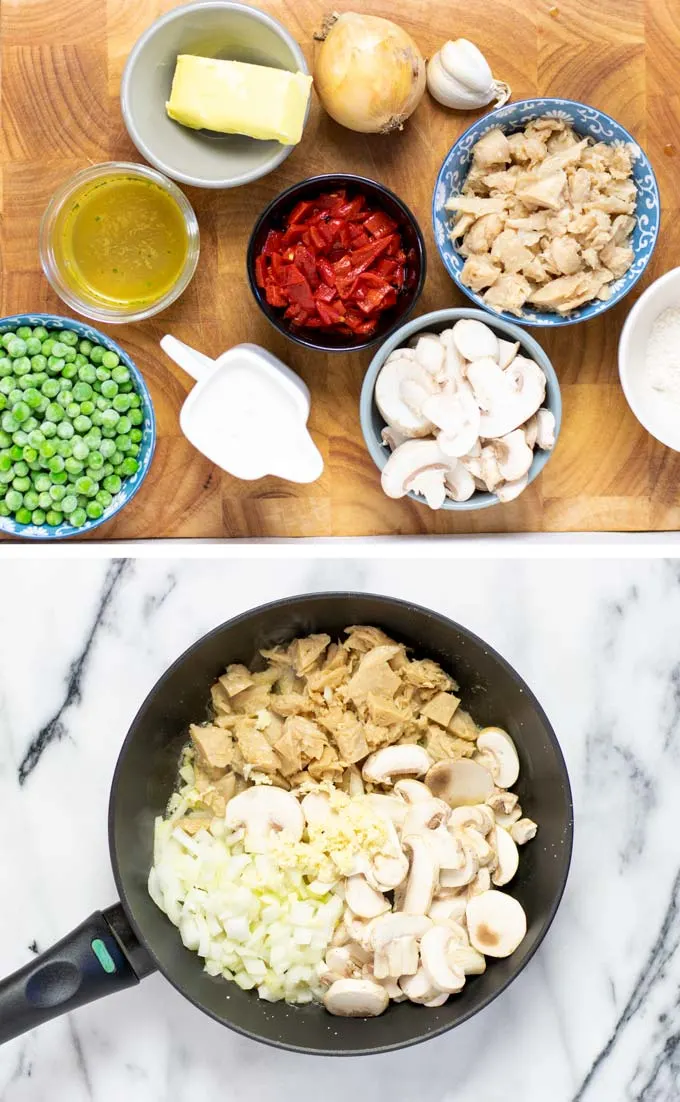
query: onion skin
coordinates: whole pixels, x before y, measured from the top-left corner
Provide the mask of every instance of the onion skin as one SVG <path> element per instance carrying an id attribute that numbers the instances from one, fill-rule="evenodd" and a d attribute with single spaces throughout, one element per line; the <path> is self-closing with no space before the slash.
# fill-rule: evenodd
<path id="1" fill-rule="evenodd" d="M 328 30 L 318 55 L 314 77 L 315 87 L 325 110 L 335 121 L 349 129 L 363 133 L 387 133 L 401 128 L 419 104 L 426 88 L 426 70 L 424 58 L 415 42 L 403 29 L 390 21 L 379 17 L 347 12 L 339 16 Z"/>

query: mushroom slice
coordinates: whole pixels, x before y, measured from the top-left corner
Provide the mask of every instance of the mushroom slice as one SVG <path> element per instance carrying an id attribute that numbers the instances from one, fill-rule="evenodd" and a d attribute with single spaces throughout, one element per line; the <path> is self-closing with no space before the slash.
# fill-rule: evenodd
<path id="1" fill-rule="evenodd" d="M 505 395 L 512 396 L 513 381 L 511 377 L 502 370 L 494 358 L 486 356 L 475 360 L 468 365 L 467 377 L 472 387 L 475 399 L 481 411 L 480 418 L 480 434 L 487 438 L 490 434 L 481 432 L 482 422 L 482 414 L 489 411 L 502 400 Z"/>
<path id="2" fill-rule="evenodd" d="M 401 912 L 390 912 L 374 920 L 371 925 L 370 946 L 376 953 L 384 951 L 389 943 L 397 938 L 412 937 L 418 941 L 433 924 L 430 918 L 426 916 L 411 915 Z"/>
<path id="3" fill-rule="evenodd" d="M 537 443 L 538 427 L 537 414 L 534 414 L 522 427 L 524 433 L 527 446 L 533 450 Z"/>
<path id="4" fill-rule="evenodd" d="M 415 493 L 425 498 L 426 502 L 431 509 L 436 510 L 441 508 L 446 498 L 445 471 L 436 467 L 431 467 L 419 472 L 415 477 L 406 484 L 407 491 Z"/>
<path id="5" fill-rule="evenodd" d="M 497 336 L 490 327 L 475 319 L 460 319 L 453 327 L 453 339 L 458 350 L 463 358 L 469 362 L 488 357 L 498 362 L 499 354 L 499 345 Z"/>
<path id="6" fill-rule="evenodd" d="M 480 477 L 485 484 L 489 492 L 494 492 L 501 483 L 502 479 L 498 465 L 495 451 L 492 446 L 488 445 L 483 448 L 479 462 Z"/>
<path id="7" fill-rule="evenodd" d="M 498 338 L 499 351 L 499 355 L 498 359 L 499 365 L 503 370 L 509 367 L 519 351 L 520 345 L 519 340 L 514 343 Z"/>
<path id="8" fill-rule="evenodd" d="M 447 471 L 450 460 L 440 450 L 435 440 L 408 440 L 396 448 L 390 455 L 382 472 L 381 482 L 384 493 L 391 498 L 401 498 L 407 494 L 416 476 L 427 470 Z"/>
<path id="9" fill-rule="evenodd" d="M 401 827 L 408 813 L 408 808 L 404 801 L 396 796 L 392 796 L 379 793 L 370 793 L 365 796 L 366 803 L 375 811 L 387 818 L 397 827 Z M 423 785 L 427 792 L 430 799 L 431 795 L 425 784 Z"/>
<path id="10" fill-rule="evenodd" d="M 464 930 L 460 925 L 461 921 L 465 921 L 467 903 L 463 896 L 457 897 L 441 898 L 433 900 L 428 914 L 435 924 L 444 924 L 457 926 L 465 936 L 461 944 L 467 944 L 468 940 Z"/>
<path id="11" fill-rule="evenodd" d="M 484 955 L 469 945 L 457 945 L 449 950 L 448 956 L 448 960 L 451 965 L 457 969 L 463 971 L 464 975 L 476 975 L 483 974 L 486 969 L 486 961 Z"/>
<path id="12" fill-rule="evenodd" d="M 363 782 L 360 771 L 354 763 L 349 767 L 348 774 L 348 790 L 350 797 L 355 797 L 362 796 L 365 791 Z"/>
<path id="13" fill-rule="evenodd" d="M 520 818 L 510 826 L 509 833 L 516 844 L 522 845 L 533 839 L 537 832 L 537 824 L 529 818 Z"/>
<path id="14" fill-rule="evenodd" d="M 454 993 L 461 990 L 465 983 L 465 975 L 463 971 L 450 962 L 449 951 L 456 945 L 451 933 L 445 926 L 435 925 L 423 935 L 420 944 L 420 955 L 423 969 L 434 986 L 440 990 L 450 993 Z"/>
<path id="15" fill-rule="evenodd" d="M 455 393 L 441 393 L 428 397 L 421 408 L 423 413 L 439 430 L 445 446 L 440 445 L 442 451 L 446 454 L 457 458 L 466 454 L 474 447 L 479 435 L 480 412 L 470 387 L 466 384 L 460 386 Z"/>
<path id="16" fill-rule="evenodd" d="M 526 933 L 526 915 L 518 901 L 505 893 L 495 890 L 491 890 L 471 898 L 468 902 L 466 911 L 467 923 L 471 944 L 482 954 L 502 959 L 512 954 L 522 941 Z"/>
<path id="17" fill-rule="evenodd" d="M 450 830 L 464 830 L 471 828 L 486 836 L 496 826 L 493 812 L 487 804 L 478 804 L 476 805 L 463 805 L 452 810 L 448 825 Z"/>
<path id="18" fill-rule="evenodd" d="M 447 803 L 433 796 L 427 788 L 429 799 L 420 801 L 408 809 L 402 825 L 402 832 L 404 837 L 414 834 L 425 834 L 434 832 L 440 826 L 447 823 L 451 815 L 451 809 Z"/>
<path id="19" fill-rule="evenodd" d="M 433 794 L 446 802 L 453 808 L 463 805 L 470 805 L 484 803 L 494 790 L 494 780 L 489 771 L 474 761 L 466 759 L 455 761 L 446 761 L 438 762 L 430 768 L 426 776 L 426 783 Z"/>
<path id="20" fill-rule="evenodd" d="M 424 838 L 418 835 L 403 837 L 403 846 L 411 852 L 410 869 L 402 906 L 403 913 L 417 916 L 426 915 L 429 910 L 438 881 L 440 872 L 438 860 L 433 849 Z"/>
<path id="21" fill-rule="evenodd" d="M 374 784 L 391 785 L 394 777 L 417 776 L 427 773 L 432 764 L 432 759 L 425 749 L 415 744 L 404 744 L 385 747 L 369 755 L 364 762 L 362 769 L 363 780 Z"/>
<path id="22" fill-rule="evenodd" d="M 300 802 L 305 821 L 308 826 L 314 824 L 320 824 L 328 821 L 335 814 L 330 806 L 330 801 L 327 793 L 317 792 L 309 792 Z"/>
<path id="23" fill-rule="evenodd" d="M 479 869 L 476 876 L 467 888 L 467 898 L 489 891 L 491 888 L 491 878 L 488 866 Z"/>
<path id="24" fill-rule="evenodd" d="M 512 787 L 518 779 L 520 768 L 518 755 L 513 741 L 506 731 L 498 727 L 486 727 L 480 733 L 477 740 L 477 749 L 486 754 L 492 755 L 496 763 L 494 778 L 498 787 L 506 789 Z"/>
<path id="25" fill-rule="evenodd" d="M 461 832 L 461 839 L 463 846 L 471 848 L 477 856 L 480 866 L 488 866 L 494 859 L 494 851 L 491 845 L 487 841 L 482 833 L 473 827 L 469 827 Z"/>
<path id="26" fill-rule="evenodd" d="M 503 479 L 508 482 L 517 480 L 523 477 L 529 470 L 533 461 L 533 450 L 528 446 L 524 431 L 520 427 L 491 443 L 495 453 L 499 471 Z"/>
<path id="27" fill-rule="evenodd" d="M 388 976 L 396 980 L 403 976 L 416 974 L 419 966 L 419 949 L 417 939 L 413 936 L 405 936 L 393 939 L 387 946 L 385 952 L 388 970 Z"/>
<path id="28" fill-rule="evenodd" d="M 409 382 L 417 385 L 425 396 L 436 391 L 437 387 L 430 375 L 413 359 L 393 354 L 383 366 L 376 380 L 374 396 L 378 410 L 388 425 L 409 438 L 426 436 L 432 429 L 432 425 L 405 400 L 402 391 L 404 384 Z"/>
<path id="29" fill-rule="evenodd" d="M 345 898 L 347 905 L 356 916 L 370 920 L 391 909 L 390 904 L 381 892 L 372 887 L 363 874 L 356 874 L 347 878 L 345 885 Z"/>
<path id="30" fill-rule="evenodd" d="M 381 432 L 382 443 L 392 451 L 396 450 L 396 448 L 410 438 L 392 426 L 386 425 Z"/>
<path id="31" fill-rule="evenodd" d="M 383 986 L 370 980 L 362 979 L 347 978 L 335 981 L 326 992 L 323 1000 L 325 1008 L 332 1014 L 338 1016 L 361 1017 L 369 1017 L 381 1015 L 389 1004 L 389 995 Z"/>
<path id="32" fill-rule="evenodd" d="M 413 804 L 419 802 L 428 801 L 432 799 L 432 794 L 426 784 L 411 778 L 403 778 L 395 783 L 392 791 L 408 804 Z"/>
<path id="33" fill-rule="evenodd" d="M 329 984 L 329 985 L 339 979 L 351 977 L 355 972 L 357 966 L 346 947 L 331 946 L 326 953 L 325 963 L 327 971 L 322 976 L 322 982 Z"/>
<path id="34" fill-rule="evenodd" d="M 464 383 L 466 362 L 457 348 L 454 338 L 453 329 L 448 329 L 440 333 L 440 340 L 445 349 L 445 361 L 443 371 L 443 376 L 439 381 L 451 385 L 456 391 Z"/>
<path id="35" fill-rule="evenodd" d="M 528 476 L 524 475 L 523 477 L 515 481 L 504 482 L 499 485 L 496 490 L 496 495 L 500 503 L 508 503 L 521 495 L 528 485 Z"/>
<path id="36" fill-rule="evenodd" d="M 400 980 L 399 985 L 401 989 L 411 1002 L 426 1005 L 439 997 L 443 993 L 432 982 L 422 966 L 413 976 L 404 977 Z"/>
<path id="37" fill-rule="evenodd" d="M 445 473 L 444 478 L 447 494 L 451 498 L 456 501 L 465 501 L 472 497 L 476 488 L 474 477 L 461 462 L 455 462 Z"/>
<path id="38" fill-rule="evenodd" d="M 479 870 L 479 859 L 473 848 L 464 848 L 465 862 L 459 869 L 445 869 L 440 872 L 440 883 L 443 888 L 460 888 L 465 887 L 473 881 Z"/>
<path id="39" fill-rule="evenodd" d="M 491 875 L 491 880 L 495 886 L 501 887 L 510 882 L 517 872 L 519 861 L 519 855 L 517 847 L 510 833 L 501 827 L 496 827 L 494 836 L 497 864 Z"/>
<path id="40" fill-rule="evenodd" d="M 409 871 L 409 861 L 405 854 L 395 857 L 378 854 L 373 859 L 369 868 L 366 872 L 366 877 L 371 885 L 381 891 L 387 891 L 396 889 L 405 881 Z"/>
<path id="41" fill-rule="evenodd" d="M 245 827 L 247 845 L 252 848 L 266 843 L 272 831 L 285 833 L 290 840 L 297 842 L 302 836 L 305 823 L 303 811 L 296 797 L 286 790 L 270 785 L 252 787 L 233 797 L 227 805 L 225 816 L 225 826 L 232 830 L 242 826 Z"/>
<path id="42" fill-rule="evenodd" d="M 501 382 L 496 374 L 483 367 L 484 378 L 477 381 L 480 388 L 484 385 L 484 405 L 480 420 L 480 436 L 484 439 L 496 439 L 506 435 L 523 424 L 541 407 L 546 392 L 546 378 L 542 370 L 534 361 L 518 355 L 507 370 L 499 373 L 503 377 Z M 468 378 L 474 366 L 479 365 L 469 365 Z"/>
<path id="43" fill-rule="evenodd" d="M 349 908 L 346 908 L 342 919 L 342 923 L 348 936 L 350 942 L 355 943 L 366 949 L 370 948 L 371 944 L 372 928 L 372 920 L 365 920 L 355 916 Z"/>
<path id="44" fill-rule="evenodd" d="M 422 1005 L 426 1006 L 430 1008 L 435 1008 L 440 1006 L 447 1002 L 449 997 L 448 993 L 444 992 L 439 995 L 435 996 L 434 998 L 427 1001 Z"/>
<path id="45" fill-rule="evenodd" d="M 437 377 L 444 369 L 446 354 L 445 348 L 438 336 L 434 334 L 424 334 L 419 337 L 415 345 L 415 358 L 419 365 L 433 377 Z"/>
<path id="46" fill-rule="evenodd" d="M 551 411 L 545 408 L 540 408 L 536 414 L 537 429 L 536 442 L 537 446 L 543 450 L 552 450 L 555 444 L 555 431 L 556 423 L 554 415 Z"/>

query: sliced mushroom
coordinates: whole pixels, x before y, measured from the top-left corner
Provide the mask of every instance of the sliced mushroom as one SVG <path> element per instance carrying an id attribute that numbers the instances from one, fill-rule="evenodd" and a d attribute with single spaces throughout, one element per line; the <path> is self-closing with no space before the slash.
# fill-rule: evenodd
<path id="1" fill-rule="evenodd" d="M 444 992 L 425 1002 L 423 1005 L 429 1008 L 435 1008 L 440 1006 L 447 1002 L 449 997 L 448 993 Z"/>
<path id="2" fill-rule="evenodd" d="M 396 827 L 401 827 L 408 813 L 408 808 L 404 801 L 395 796 L 372 792 L 366 795 L 364 798 L 371 808 L 378 813 L 391 821 Z M 423 785 L 426 790 L 430 796 L 429 790 Z"/>
<path id="3" fill-rule="evenodd" d="M 499 354 L 498 359 L 499 365 L 502 369 L 506 369 L 512 363 L 519 351 L 520 345 L 519 341 L 513 343 L 499 338 L 498 340 L 499 350 Z"/>
<path id="4" fill-rule="evenodd" d="M 456 501 L 465 501 L 472 497 L 475 491 L 475 485 L 474 478 L 461 462 L 452 465 L 444 474 L 444 481 L 447 495 Z"/>
<path id="5" fill-rule="evenodd" d="M 416 477 L 427 470 L 446 471 L 450 461 L 441 451 L 435 440 L 407 440 L 393 451 L 383 469 L 381 479 L 382 488 L 387 496 L 398 499 L 406 495 Z"/>
<path id="6" fill-rule="evenodd" d="M 390 909 L 390 903 L 381 892 L 372 887 L 361 873 L 346 878 L 345 887 L 345 898 L 347 905 L 355 915 L 361 918 L 368 919 L 374 918 Z"/>
<path id="7" fill-rule="evenodd" d="M 478 750 L 485 754 L 491 755 L 495 761 L 494 778 L 499 788 L 510 788 L 518 779 L 520 766 L 516 749 L 513 741 L 506 731 L 498 727 L 483 728 L 478 737 L 477 742 Z"/>
<path id="8" fill-rule="evenodd" d="M 467 372 L 467 377 L 472 387 L 475 399 L 480 409 L 480 436 L 483 415 L 499 403 L 500 398 L 505 395 L 511 396 L 512 392 L 511 379 L 500 367 L 494 357 L 485 357 L 476 360 L 468 365 Z"/>
<path id="9" fill-rule="evenodd" d="M 509 833 L 516 844 L 522 845 L 533 839 L 536 835 L 537 831 L 537 824 L 529 818 L 521 818 L 509 827 Z"/>
<path id="10" fill-rule="evenodd" d="M 415 936 L 403 936 L 390 941 L 384 952 L 386 957 L 388 972 L 388 976 L 396 980 L 407 975 L 413 975 L 417 972 L 419 965 L 419 947 Z"/>
<path id="11" fill-rule="evenodd" d="M 495 439 L 507 434 L 526 422 L 540 407 L 545 396 L 546 378 L 542 370 L 534 361 L 518 355 L 506 372 L 501 372 L 502 380 L 487 368 L 485 372 L 485 408 L 482 412 L 480 420 L 480 436 L 485 439 Z M 468 378 L 471 373 L 472 365 L 468 371 Z"/>
<path id="12" fill-rule="evenodd" d="M 426 370 L 430 376 L 437 377 L 444 369 L 446 351 L 438 335 L 426 333 L 419 336 L 414 347 L 415 357 L 420 366 Z"/>
<path id="13" fill-rule="evenodd" d="M 381 438 L 383 443 L 393 451 L 410 438 L 392 426 L 386 425 L 381 432 Z"/>
<path id="14" fill-rule="evenodd" d="M 330 947 L 326 954 L 325 963 L 327 971 L 324 973 L 322 978 L 324 983 L 331 984 L 337 980 L 350 977 L 356 972 L 357 966 L 346 947 Z"/>
<path id="15" fill-rule="evenodd" d="M 555 435 L 556 421 L 553 413 L 549 409 L 541 408 L 536 413 L 537 430 L 536 441 L 537 446 L 543 450 L 551 450 L 555 444 Z"/>
<path id="16" fill-rule="evenodd" d="M 426 1005 L 439 997 L 442 993 L 432 982 L 422 966 L 413 976 L 404 977 L 400 980 L 399 985 L 402 990 L 411 1002 Z"/>
<path id="17" fill-rule="evenodd" d="M 533 450 L 536 446 L 538 430 L 537 414 L 534 414 L 522 427 L 524 433 L 527 446 Z"/>
<path id="18" fill-rule="evenodd" d="M 397 938 L 412 937 L 418 941 L 433 924 L 430 918 L 426 916 L 411 915 L 401 912 L 390 912 L 375 919 L 371 924 L 370 947 L 376 952 L 384 951 L 389 943 Z"/>
<path id="19" fill-rule="evenodd" d="M 454 390 L 458 389 L 464 381 L 466 361 L 459 352 L 454 339 L 453 329 L 447 329 L 440 333 L 439 338 L 445 349 L 446 354 L 442 381 L 446 384 L 453 386 Z"/>
<path id="20" fill-rule="evenodd" d="M 449 821 L 452 812 L 450 807 L 445 801 L 434 798 L 427 788 L 429 799 L 420 801 L 409 808 L 403 821 L 402 830 L 404 837 L 414 834 L 421 834 L 434 831 L 439 827 Z"/>
<path id="21" fill-rule="evenodd" d="M 364 920 L 354 915 L 349 908 L 346 908 L 342 918 L 342 922 L 350 942 L 355 943 L 366 949 L 370 948 L 372 935 L 372 924 L 373 920 Z"/>
<path id="22" fill-rule="evenodd" d="M 331 808 L 329 797 L 326 793 L 318 792 L 310 792 L 299 802 L 304 816 L 305 821 L 308 826 L 320 824 L 326 822 L 332 817 L 334 813 Z"/>
<path id="23" fill-rule="evenodd" d="M 428 435 L 432 430 L 432 426 L 423 415 L 416 411 L 405 399 L 403 393 L 404 384 L 410 383 L 416 385 L 421 391 L 424 397 L 436 391 L 437 387 L 433 379 L 414 358 L 408 358 L 400 353 L 404 350 L 398 350 L 384 364 L 377 378 L 375 388 L 375 401 L 380 413 L 389 426 L 410 438 L 414 438 Z"/>
<path id="24" fill-rule="evenodd" d="M 496 824 L 509 830 L 513 823 L 517 822 L 522 817 L 522 811 L 516 794 L 498 789 L 486 800 L 487 804 L 493 812 Z"/>
<path id="25" fill-rule="evenodd" d="M 397 856 L 387 856 L 378 854 L 373 859 L 365 874 L 370 884 L 382 892 L 396 889 L 405 881 L 409 871 L 409 861 L 405 854 Z"/>
<path id="26" fill-rule="evenodd" d="M 521 495 L 528 485 L 528 476 L 524 475 L 518 480 L 502 483 L 497 487 L 496 492 L 499 502 L 504 503 L 508 503 Z"/>
<path id="27" fill-rule="evenodd" d="M 450 930 L 446 926 L 435 925 L 423 935 L 420 944 L 420 955 L 423 969 L 434 986 L 441 991 L 453 993 L 461 990 L 465 983 L 465 973 L 450 962 L 449 951 L 456 945 Z"/>
<path id="28" fill-rule="evenodd" d="M 494 790 L 494 782 L 492 776 L 484 767 L 468 759 L 463 759 L 456 761 L 446 761 L 438 762 L 430 768 L 426 776 L 426 783 L 434 795 L 445 801 L 453 808 L 460 806 L 484 803 Z"/>
<path id="29" fill-rule="evenodd" d="M 364 762 L 362 769 L 363 780 L 374 784 L 391 785 L 394 777 L 413 776 L 426 774 L 432 764 L 432 759 L 425 749 L 415 744 L 404 744 L 385 747 L 369 755 Z"/>
<path id="30" fill-rule="evenodd" d="M 526 933 L 526 916 L 521 904 L 511 896 L 496 890 L 491 890 L 471 898 L 468 902 L 466 913 L 468 929 L 471 943 L 480 953 L 502 959 L 512 954 L 522 941 Z"/>
<path id="31" fill-rule="evenodd" d="M 445 869 L 440 872 L 440 884 L 442 888 L 461 888 L 467 886 L 473 881 L 479 870 L 479 860 L 475 851 L 471 848 L 464 849 L 465 863 L 458 869 Z"/>
<path id="32" fill-rule="evenodd" d="M 446 497 L 445 471 L 437 467 L 432 467 L 418 473 L 406 484 L 407 492 L 418 494 L 425 498 L 426 504 L 435 511 L 441 508 Z"/>
<path id="33" fill-rule="evenodd" d="M 464 897 L 460 897 L 438 898 L 434 899 L 430 907 L 428 914 L 435 924 L 452 924 L 459 925 L 461 921 L 465 921 L 467 903 Z M 466 944 L 468 939 L 466 934 L 464 941 Z"/>
<path id="34" fill-rule="evenodd" d="M 468 886 L 466 894 L 468 898 L 491 890 L 491 879 L 490 872 L 488 867 L 483 867 L 478 870 L 477 874 L 473 880 Z"/>
<path id="35" fill-rule="evenodd" d="M 370 980 L 348 978 L 335 981 L 326 992 L 323 999 L 325 1008 L 332 1014 L 337 1016 L 364 1017 L 379 1016 L 388 1007 L 389 997 L 384 987 Z"/>
<path id="36" fill-rule="evenodd" d="M 432 799 L 432 794 L 426 784 L 420 781 L 410 778 L 403 778 L 394 784 L 394 793 L 408 804 L 412 804 L 417 802 L 428 801 Z"/>
<path id="37" fill-rule="evenodd" d="M 272 832 L 284 832 L 291 841 L 299 841 L 302 835 L 305 823 L 303 812 L 299 802 L 291 793 L 275 786 L 263 785 L 252 787 L 233 797 L 227 805 L 225 816 L 225 824 L 227 828 L 234 829 L 243 826 L 246 832 L 246 841 L 250 846 L 265 843 Z"/>
<path id="38" fill-rule="evenodd" d="M 459 457 L 470 451 L 479 437 L 480 412 L 471 389 L 467 384 L 461 384 L 454 393 L 441 393 L 428 397 L 422 407 L 422 412 L 441 432 L 441 438 L 445 445 L 442 449 L 446 455 Z"/>
<path id="39" fill-rule="evenodd" d="M 411 853 L 410 869 L 402 906 L 403 913 L 410 915 L 426 915 L 430 908 L 439 877 L 439 864 L 433 849 L 423 837 L 417 835 L 402 838 L 404 848 Z"/>
<path id="40" fill-rule="evenodd" d="M 469 945 L 456 945 L 448 952 L 448 959 L 452 966 L 462 971 L 465 976 L 483 974 L 486 969 L 486 961 L 484 955 Z"/>
<path id="41" fill-rule="evenodd" d="M 494 836 L 497 865 L 491 876 L 494 886 L 501 887 L 510 882 L 517 872 L 519 861 L 519 856 L 517 846 L 510 833 L 501 827 L 496 827 Z"/>
<path id="42" fill-rule="evenodd" d="M 453 339 L 458 350 L 463 358 L 470 362 L 488 357 L 498 361 L 499 355 L 499 341 L 493 330 L 483 323 L 474 319 L 460 319 L 453 327 Z"/>
<path id="43" fill-rule="evenodd" d="M 494 814 L 488 804 L 478 804 L 474 805 L 462 805 L 452 810 L 448 822 L 449 830 L 464 830 L 471 827 L 485 836 L 494 828 L 495 824 Z"/>
<path id="44" fill-rule="evenodd" d="M 533 451 L 527 444 L 524 432 L 520 427 L 491 443 L 495 453 L 499 471 L 503 479 L 507 481 L 514 481 L 523 477 L 529 470 L 533 461 Z"/>
<path id="45" fill-rule="evenodd" d="M 487 841 L 482 833 L 473 827 L 468 827 L 459 834 L 464 847 L 469 847 L 476 853 L 480 866 L 484 867 L 490 864 L 494 859 L 494 851 L 491 845 Z"/>
<path id="46" fill-rule="evenodd" d="M 502 476 L 499 469 L 497 457 L 494 448 L 490 445 L 486 445 L 482 450 L 479 462 L 480 466 L 481 478 L 489 492 L 495 492 L 496 488 L 502 483 Z"/>

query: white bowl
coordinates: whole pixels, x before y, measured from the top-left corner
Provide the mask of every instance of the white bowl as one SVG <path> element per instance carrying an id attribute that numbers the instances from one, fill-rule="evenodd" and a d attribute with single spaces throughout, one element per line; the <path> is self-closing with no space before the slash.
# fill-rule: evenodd
<path id="1" fill-rule="evenodd" d="M 628 315 L 620 337 L 618 359 L 620 381 L 627 401 L 633 413 L 646 430 L 663 444 L 680 452 L 680 401 L 676 401 L 653 389 L 646 380 L 645 367 L 646 346 L 654 323 L 661 313 L 672 307 L 680 307 L 680 266 L 665 274 L 647 288 Z"/>

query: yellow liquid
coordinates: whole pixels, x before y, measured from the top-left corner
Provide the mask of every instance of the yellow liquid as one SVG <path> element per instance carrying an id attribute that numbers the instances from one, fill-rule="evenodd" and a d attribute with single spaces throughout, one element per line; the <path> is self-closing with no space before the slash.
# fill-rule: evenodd
<path id="1" fill-rule="evenodd" d="M 129 176 L 113 175 L 85 185 L 73 198 L 61 217 L 56 236 L 55 251 L 64 275 L 78 293 L 92 300 L 119 307 L 141 306 L 158 301 L 176 284 L 184 266 L 188 249 L 188 236 L 182 211 L 176 201 L 154 182 Z"/>

